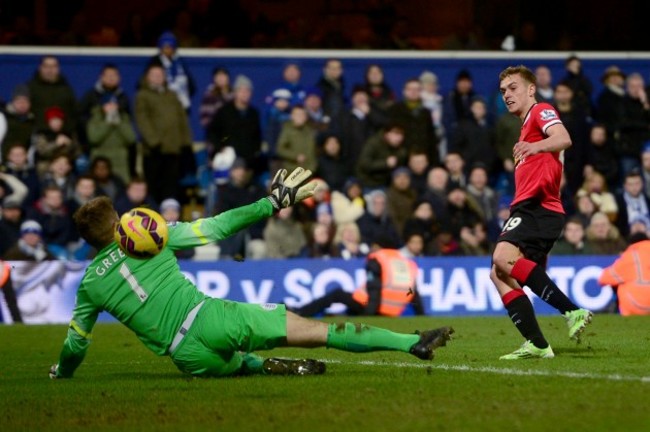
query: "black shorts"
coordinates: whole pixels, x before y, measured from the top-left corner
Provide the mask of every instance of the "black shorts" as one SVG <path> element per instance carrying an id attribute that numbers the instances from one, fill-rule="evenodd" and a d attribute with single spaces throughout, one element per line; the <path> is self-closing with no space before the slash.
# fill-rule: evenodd
<path id="1" fill-rule="evenodd" d="M 527 200 L 517 204 L 512 208 L 510 217 L 506 222 L 496 242 L 506 241 L 513 244 L 519 248 L 525 257 L 545 267 L 547 256 L 554 244 L 561 234 L 564 226 L 565 215 L 543 208 L 537 200 Z"/>

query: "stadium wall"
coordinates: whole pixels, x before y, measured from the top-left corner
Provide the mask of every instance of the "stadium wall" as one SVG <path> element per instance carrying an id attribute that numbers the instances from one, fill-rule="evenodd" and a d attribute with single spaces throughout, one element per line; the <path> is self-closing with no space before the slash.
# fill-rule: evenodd
<path id="1" fill-rule="evenodd" d="M 490 100 L 497 95 L 499 71 L 508 66 L 522 63 L 532 68 L 544 63 L 550 68 L 556 83 L 565 76 L 564 61 L 572 52 L 512 52 L 428 51 L 284 50 L 188 49 L 180 49 L 180 53 L 186 61 L 197 85 L 197 91 L 193 98 L 192 124 L 195 141 L 202 141 L 204 136 L 198 121 L 198 108 L 203 91 L 211 79 L 211 72 L 215 66 L 224 66 L 229 69 L 233 78 L 238 74 L 247 75 L 254 82 L 253 104 L 261 109 L 265 97 L 280 84 L 282 67 L 289 61 L 299 62 L 303 73 L 302 82 L 306 87 L 313 85 L 320 77 L 324 60 L 337 57 L 343 61 L 346 90 L 348 94 L 355 83 L 362 83 L 367 64 L 376 63 L 384 68 L 387 81 L 399 96 L 404 82 L 428 69 L 438 74 L 442 94 L 447 93 L 453 86 L 459 69 L 468 69 L 472 75 L 476 91 Z M 150 57 L 156 54 L 155 48 L 75 48 L 53 47 L 14 47 L 0 46 L 0 63 L 2 67 L 0 85 L 0 99 L 9 100 L 15 86 L 28 80 L 34 75 L 41 57 L 46 54 L 58 56 L 63 72 L 79 98 L 94 84 L 104 63 L 115 63 L 121 71 L 123 88 L 133 101 L 137 83 Z M 616 64 L 625 72 L 639 72 L 650 82 L 650 53 L 638 52 L 576 52 L 582 60 L 585 74 L 594 84 L 594 98 L 602 88 L 600 77 L 608 66 Z"/>
<path id="2" fill-rule="evenodd" d="M 334 260 L 296 259 L 236 262 L 223 260 L 216 263 L 180 261 L 181 270 L 204 293 L 212 297 L 252 303 L 285 303 L 290 306 L 298 306 L 308 302 L 339 286 L 350 292 L 365 282 L 364 260 Z M 504 315 L 505 311 L 497 292 L 489 278 L 490 257 L 459 257 L 455 258 L 424 258 L 416 260 L 419 266 L 418 289 L 422 297 L 426 313 L 433 316 L 456 315 Z M 11 262 L 14 287 L 18 295 L 18 303 L 26 323 L 32 324 L 69 322 L 74 307 L 76 290 L 86 268 L 86 262 L 58 261 L 40 262 Z M 614 298 L 610 287 L 598 287 L 597 280 L 603 268 L 611 264 L 616 257 L 595 256 L 591 257 L 552 257 L 549 263 L 549 273 L 556 283 L 577 305 L 596 311 L 603 310 Z M 551 314 L 557 312 L 528 292 L 539 314 Z M 10 316 L 1 295 L 0 321 L 10 322 Z M 327 312 L 340 314 L 343 310 L 342 305 L 335 305 Z M 99 321 L 113 320 L 106 314 L 102 314 Z"/>

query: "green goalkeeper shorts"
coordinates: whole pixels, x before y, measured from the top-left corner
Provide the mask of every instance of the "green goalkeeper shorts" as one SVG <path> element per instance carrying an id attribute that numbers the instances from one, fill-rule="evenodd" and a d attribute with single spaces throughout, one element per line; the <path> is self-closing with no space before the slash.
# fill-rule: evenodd
<path id="1" fill-rule="evenodd" d="M 208 299 L 202 307 L 189 330 L 172 355 L 172 360 L 181 371 L 198 376 L 228 376 L 240 373 L 245 360 L 243 354 L 259 350 L 267 350 L 286 344 L 286 309 L 284 304 L 249 304 L 217 299 Z"/>

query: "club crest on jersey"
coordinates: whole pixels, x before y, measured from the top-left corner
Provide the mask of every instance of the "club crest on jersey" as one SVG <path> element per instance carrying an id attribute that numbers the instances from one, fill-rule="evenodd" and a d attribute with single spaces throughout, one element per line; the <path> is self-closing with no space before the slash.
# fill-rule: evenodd
<path id="1" fill-rule="evenodd" d="M 553 110 L 547 109 L 540 111 L 540 117 L 542 121 L 547 121 L 558 118 L 557 117 L 557 113 Z"/>

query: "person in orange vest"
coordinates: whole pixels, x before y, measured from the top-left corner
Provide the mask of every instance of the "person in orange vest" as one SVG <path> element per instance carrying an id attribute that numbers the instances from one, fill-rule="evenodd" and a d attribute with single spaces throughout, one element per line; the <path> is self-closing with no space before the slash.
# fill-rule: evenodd
<path id="1" fill-rule="evenodd" d="M 373 243 L 371 253 L 367 256 L 365 266 L 368 282 L 351 293 L 340 287 L 313 301 L 299 308 L 290 310 L 299 315 L 307 317 L 317 315 L 335 303 L 343 303 L 347 308 L 347 315 L 376 315 L 397 317 L 401 315 L 409 304 L 413 304 L 415 315 L 424 315 L 424 310 L 421 299 L 416 289 L 416 281 L 418 268 L 414 261 L 403 256 L 391 239 L 381 237 Z"/>
<path id="2" fill-rule="evenodd" d="M 2 290 L 8 308 L 14 323 L 22 323 L 22 315 L 17 305 L 17 301 L 15 291 L 14 292 L 11 276 L 11 268 L 9 264 L 0 260 L 0 287 Z"/>
<path id="3" fill-rule="evenodd" d="M 601 286 L 610 285 L 616 292 L 618 299 L 618 307 L 620 314 L 624 316 L 637 315 L 650 315 L 650 241 L 645 233 L 640 232 L 630 236 L 629 245 L 626 249 L 613 264 L 602 271 L 598 281 Z"/>

